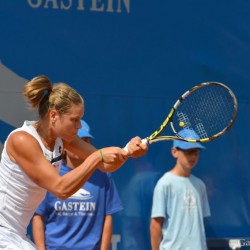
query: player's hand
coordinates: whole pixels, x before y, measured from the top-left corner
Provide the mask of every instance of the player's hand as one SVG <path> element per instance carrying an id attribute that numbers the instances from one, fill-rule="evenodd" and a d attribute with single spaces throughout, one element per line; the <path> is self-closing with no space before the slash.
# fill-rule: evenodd
<path id="1" fill-rule="evenodd" d="M 140 137 L 136 136 L 137 137 L 132 138 L 129 143 L 128 143 L 124 149 L 125 150 L 128 152 L 130 157 L 137 158 L 142 156 L 146 153 L 148 149 L 148 145 L 144 143 L 142 143 L 142 141 Z"/>
<path id="2" fill-rule="evenodd" d="M 118 147 L 106 147 L 108 148 L 103 148 L 99 150 L 98 150 L 103 164 L 100 164 L 99 169 L 104 172 L 112 172 L 117 170 L 118 169 L 125 163 L 129 156 L 128 152 Z"/>

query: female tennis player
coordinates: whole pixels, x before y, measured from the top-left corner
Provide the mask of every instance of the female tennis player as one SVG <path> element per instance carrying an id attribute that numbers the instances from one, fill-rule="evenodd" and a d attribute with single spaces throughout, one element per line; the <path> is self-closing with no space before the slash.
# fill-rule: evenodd
<path id="1" fill-rule="evenodd" d="M 61 199 L 66 199 L 77 191 L 87 180 L 97 168 L 105 172 L 115 171 L 124 164 L 129 157 L 138 157 L 144 154 L 148 147 L 141 143 L 141 139 L 138 137 L 132 138 L 127 147 L 128 152 L 118 147 L 109 147 L 98 150 L 78 137 L 77 132 L 81 125 L 80 121 L 84 114 L 84 102 L 81 96 L 72 88 L 64 83 L 53 85 L 47 77 L 43 76 L 39 76 L 34 78 L 24 86 L 23 94 L 32 108 L 38 110 L 39 117 L 39 121 L 25 121 L 23 126 L 10 133 L 5 143 L 1 158 L 0 175 L 0 249 L 26 249 L 24 250 L 36 249 L 35 245 L 26 237 L 26 230 L 32 216 L 38 206 L 45 197 L 46 191 L 50 192 Z M 63 176 L 60 176 L 58 172 L 61 160 L 62 153 L 64 148 L 81 157 L 84 161 L 81 165 Z"/>

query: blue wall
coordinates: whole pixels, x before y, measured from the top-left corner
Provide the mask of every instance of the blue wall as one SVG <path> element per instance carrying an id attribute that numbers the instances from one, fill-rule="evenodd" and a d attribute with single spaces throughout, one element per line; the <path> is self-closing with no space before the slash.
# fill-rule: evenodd
<path id="1" fill-rule="evenodd" d="M 207 222 L 206 227 L 208 237 L 222 238 L 227 237 L 249 237 L 250 188 L 248 184 L 250 179 L 250 156 L 248 147 L 250 122 L 249 66 L 250 52 L 250 2 L 245 0 L 188 0 L 165 1 L 99 0 L 28 0 L 24 1 L 13 0 L 0 2 L 0 57 L 2 70 L 0 76 L 0 95 L 12 95 L 21 91 L 23 83 L 12 88 L 12 82 L 6 82 L 11 71 L 17 78 L 28 79 L 41 74 L 49 76 L 53 82 L 64 81 L 78 90 L 86 100 L 86 109 L 85 118 L 91 126 L 92 132 L 95 136 L 94 144 L 98 147 L 117 145 L 123 147 L 131 137 L 137 135 L 145 137 L 158 128 L 176 99 L 185 91 L 194 85 L 207 81 L 225 82 L 235 93 L 239 103 L 239 116 L 234 126 L 224 137 L 207 144 L 194 173 L 203 179 L 207 185 L 212 215 Z M 113 174 L 116 183 L 124 203 L 125 209 L 122 213 L 115 216 L 114 234 L 121 236 L 121 240 L 111 249 L 133 249 L 130 244 L 135 226 L 131 223 L 141 223 L 147 228 L 152 189 L 158 177 L 173 166 L 174 162 L 170 153 L 171 142 L 151 145 L 148 155 L 141 159 L 128 161 L 123 168 Z M 23 119 L 14 115 L 6 118 L 7 107 L 1 103 L 0 131 L 3 139 L 7 134 L 6 122 L 10 127 L 21 125 Z M 136 185 L 143 186 L 145 182 L 151 184 L 139 191 Z M 143 204 L 145 211 L 140 210 L 139 204 Z M 145 240 L 146 232 L 141 231 Z M 138 218 L 131 221 L 131 217 Z M 137 240 L 141 237 L 136 235 Z"/>

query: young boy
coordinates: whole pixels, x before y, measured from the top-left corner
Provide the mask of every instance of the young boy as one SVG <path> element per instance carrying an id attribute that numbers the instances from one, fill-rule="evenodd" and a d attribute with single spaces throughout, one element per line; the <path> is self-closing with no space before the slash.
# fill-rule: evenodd
<path id="1" fill-rule="evenodd" d="M 205 250 L 207 249 L 205 232 L 203 220 L 204 217 L 210 216 L 210 210 L 208 202 L 205 184 L 198 178 L 191 174 L 192 169 L 195 167 L 198 161 L 200 150 L 205 148 L 199 143 L 191 143 L 177 140 L 173 142 L 173 146 L 171 150 L 173 156 L 176 160 L 176 163 L 174 167 L 160 178 L 154 190 L 150 229 L 151 235 L 151 242 L 152 250 Z M 198 140 L 198 134 L 197 136 L 193 130 L 184 129 L 179 133 L 182 138 L 187 138 L 191 131 Z"/>

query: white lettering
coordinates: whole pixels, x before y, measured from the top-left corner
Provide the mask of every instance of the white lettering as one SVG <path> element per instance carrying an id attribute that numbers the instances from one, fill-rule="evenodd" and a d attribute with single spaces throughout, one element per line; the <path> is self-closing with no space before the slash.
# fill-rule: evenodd
<path id="1" fill-rule="evenodd" d="M 27 0 L 28 5 L 33 8 L 42 8 L 47 9 L 51 8 L 54 9 L 69 10 L 73 8 L 75 8 L 80 11 L 84 11 L 86 7 L 85 4 L 85 0 Z M 86 6 L 88 6 L 90 11 L 101 12 L 107 12 L 112 13 L 114 12 L 121 13 L 125 11 L 130 14 L 130 1 L 132 0 L 88 0 L 89 4 Z"/>
<path id="2" fill-rule="evenodd" d="M 107 7 L 107 12 L 114 12 L 113 4 L 113 0 L 108 0 Z"/>
<path id="3" fill-rule="evenodd" d="M 66 1 L 61 1 L 61 9 L 67 10 L 71 8 L 72 4 L 72 0 L 66 0 Z M 68 5 L 64 5 L 64 2 L 68 1 L 66 2 L 68 2 Z"/>
<path id="4" fill-rule="evenodd" d="M 96 203 L 92 202 L 89 202 L 89 211 L 95 211 L 96 207 Z"/>
<path id="5" fill-rule="evenodd" d="M 50 1 L 52 4 L 52 8 L 54 9 L 58 9 L 59 8 L 57 2 L 57 0 L 46 0 L 45 3 L 44 8 L 49 8 L 48 4 L 49 4 Z"/>
<path id="6" fill-rule="evenodd" d="M 84 10 L 84 6 L 83 1 L 85 0 L 79 0 L 78 3 L 77 11 L 78 10 Z"/>
<path id="7" fill-rule="evenodd" d="M 32 2 L 35 2 L 31 0 L 28 0 L 28 4 L 33 8 L 39 8 L 41 6 L 42 2 L 42 0 L 36 0 L 37 3 L 36 4 Z"/>
<path id="8" fill-rule="evenodd" d="M 67 210 L 72 210 L 72 205 L 73 205 L 71 201 L 70 203 L 69 201 Z"/>
<path id="9" fill-rule="evenodd" d="M 64 203 L 62 203 L 61 210 L 62 211 L 67 211 L 68 209 L 66 204 Z"/>
<path id="10" fill-rule="evenodd" d="M 94 202 L 68 202 L 56 201 L 54 207 L 55 210 L 58 211 L 78 211 L 76 210 L 83 211 L 95 211 L 96 209 L 96 203 Z"/>
<path id="11" fill-rule="evenodd" d="M 80 203 L 79 211 L 80 210 L 81 211 L 85 211 L 85 204 L 84 203 Z"/>
<path id="12" fill-rule="evenodd" d="M 130 0 L 123 0 L 124 4 L 128 13 L 130 13 Z M 117 12 L 120 13 L 122 12 L 121 7 L 121 2 L 122 0 L 118 0 L 118 5 Z"/>
<path id="13" fill-rule="evenodd" d="M 97 6 L 100 1 L 101 0 L 92 0 L 92 7 L 89 9 L 95 11 L 99 11 L 103 12 L 104 8 L 104 4 L 102 4 L 98 6 Z"/>
<path id="14" fill-rule="evenodd" d="M 250 239 L 241 239 L 240 242 L 241 242 L 241 246 L 244 247 L 246 246 L 250 246 Z"/>

